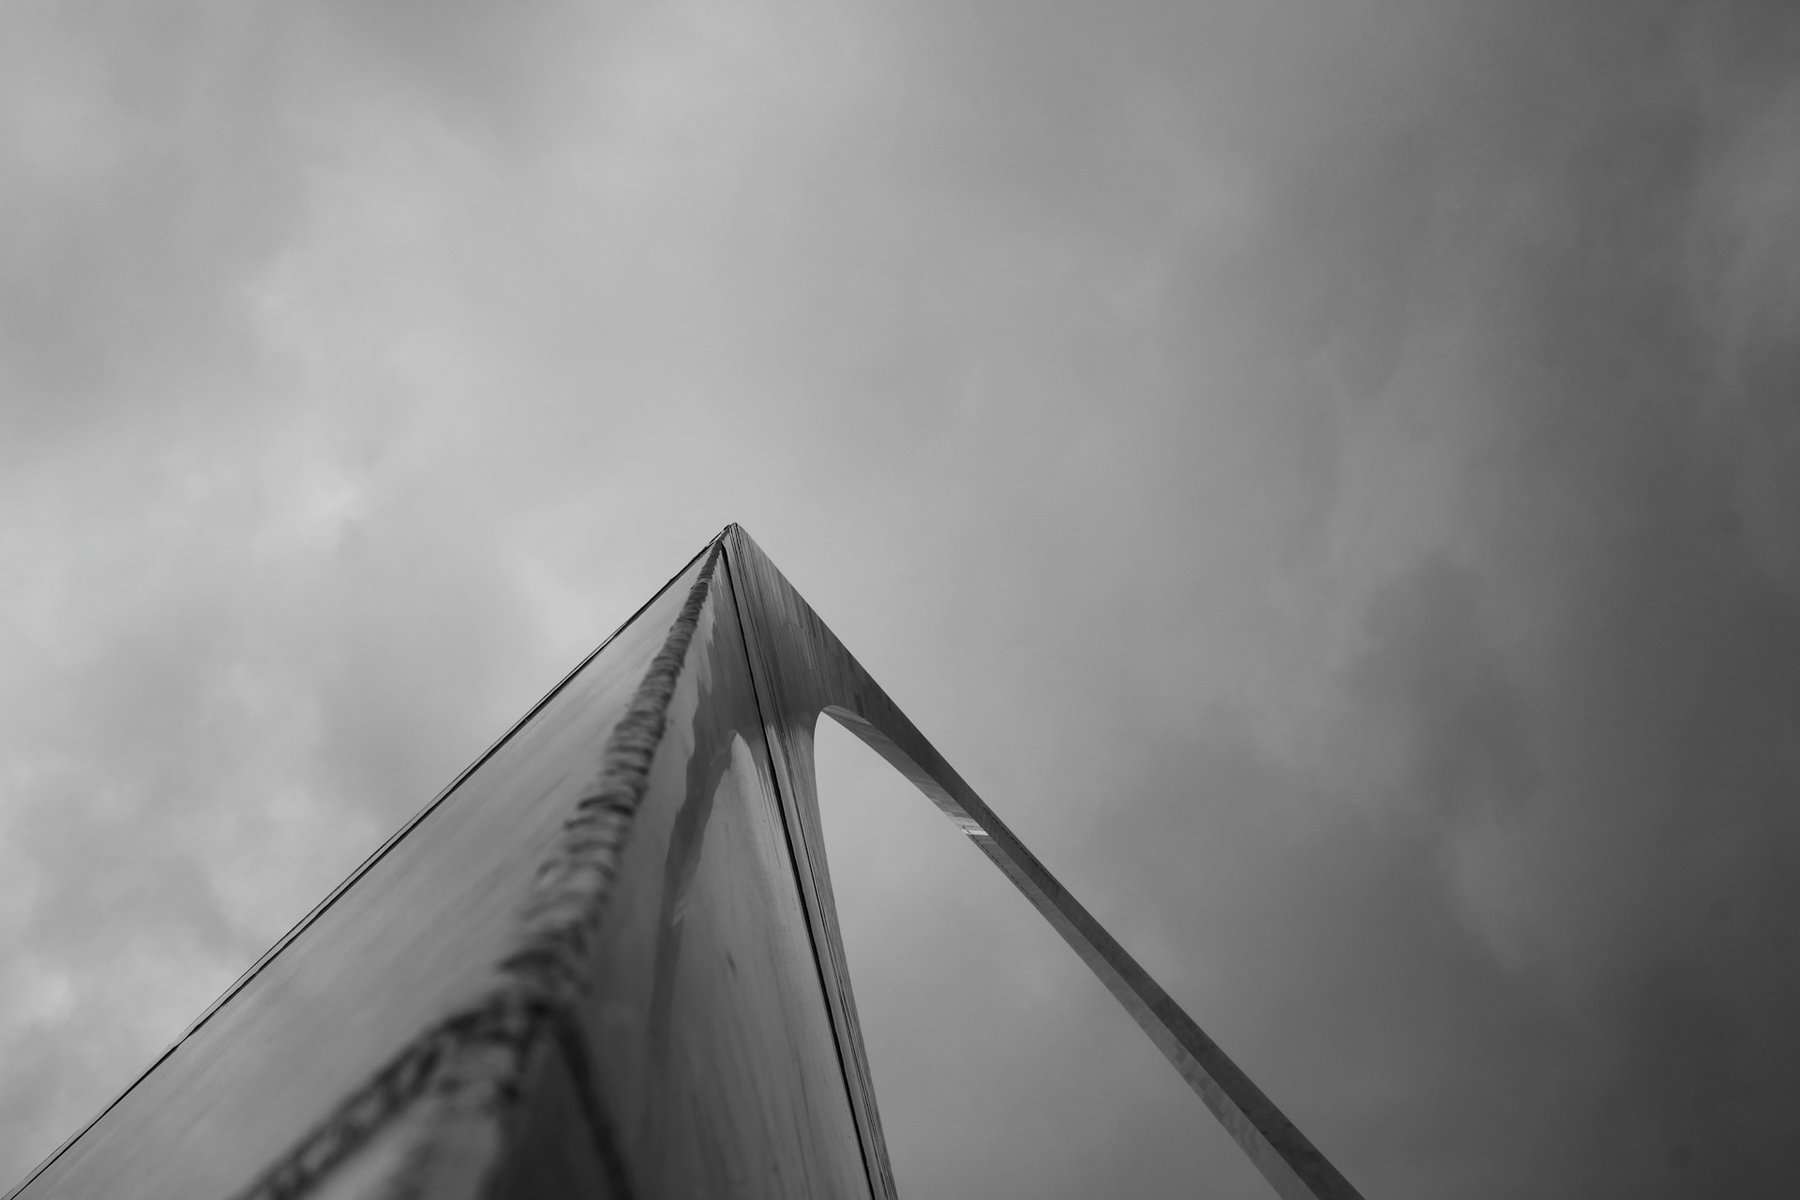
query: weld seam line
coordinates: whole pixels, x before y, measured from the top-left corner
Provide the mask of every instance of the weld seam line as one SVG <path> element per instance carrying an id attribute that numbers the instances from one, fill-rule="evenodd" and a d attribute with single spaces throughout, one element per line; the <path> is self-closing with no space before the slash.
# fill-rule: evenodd
<path id="1" fill-rule="evenodd" d="M 391 1195 L 415 1195 L 444 1143 L 445 1126 L 468 1120 L 498 1125 L 501 1148 L 485 1167 L 490 1174 L 506 1151 L 505 1119 L 522 1100 L 526 1063 L 547 1028 L 564 1030 L 557 1040 L 564 1050 L 579 1048 L 579 1011 L 592 983 L 591 948 L 667 721 L 667 714 L 722 548 L 716 538 L 668 634 L 606 742 L 595 782 L 573 806 L 554 847 L 540 864 L 520 917 L 519 945 L 496 964 L 496 978 L 479 999 L 435 1023 L 404 1046 L 290 1149 L 235 1195 L 233 1200 L 291 1200 L 308 1192 L 412 1103 L 429 1094 L 442 1108 L 391 1185 Z M 624 1176 L 624 1165 L 598 1104 L 597 1090 L 584 1064 L 574 1064 L 580 1100 L 607 1175 Z"/>

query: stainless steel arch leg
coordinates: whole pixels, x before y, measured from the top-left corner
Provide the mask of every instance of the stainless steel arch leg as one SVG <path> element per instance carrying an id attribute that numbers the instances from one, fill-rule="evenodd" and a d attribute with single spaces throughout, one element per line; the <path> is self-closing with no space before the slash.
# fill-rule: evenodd
<path id="1" fill-rule="evenodd" d="M 845 998 L 850 995 L 848 970 L 842 960 L 819 824 L 813 761 L 813 727 L 822 712 L 848 728 L 923 791 L 992 860 L 1068 943 L 1146 1032 L 1285 1200 L 1360 1200 L 1359 1193 L 994 814 L 881 689 L 739 526 L 727 529 L 724 546 L 751 657 L 751 669 L 771 751 L 797 784 L 791 800 L 795 848 L 810 914 L 821 924 Z M 868 1069 L 854 1013 L 846 1010 L 838 1020 L 841 1052 L 855 1083 L 868 1084 Z M 857 1113 L 868 1137 L 880 1138 L 874 1114 Z"/>

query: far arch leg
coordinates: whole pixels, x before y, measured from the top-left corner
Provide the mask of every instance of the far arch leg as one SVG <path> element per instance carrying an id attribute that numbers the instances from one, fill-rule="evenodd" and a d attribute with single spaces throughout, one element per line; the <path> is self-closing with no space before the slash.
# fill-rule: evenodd
<path id="1" fill-rule="evenodd" d="M 1020 841 L 903 714 L 740 527 L 729 527 L 724 543 L 755 687 L 778 776 L 793 781 L 784 803 L 809 914 L 823 933 L 828 952 L 823 958 L 840 1045 L 853 1093 L 873 1094 L 830 891 L 818 805 L 813 733 L 820 714 L 830 714 L 909 779 L 971 838 L 1069 944 L 1159 1048 L 1284 1200 L 1362 1200 L 1358 1191 Z M 872 1103 L 863 1129 L 866 1147 L 882 1145 Z"/>

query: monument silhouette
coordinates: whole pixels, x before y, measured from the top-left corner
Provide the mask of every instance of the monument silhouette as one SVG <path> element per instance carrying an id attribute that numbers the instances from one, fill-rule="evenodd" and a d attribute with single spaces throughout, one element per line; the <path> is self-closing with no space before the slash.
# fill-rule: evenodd
<path id="1" fill-rule="evenodd" d="M 815 794 L 813 735 L 821 714 L 841 722 L 914 783 L 1007 875 L 1132 1015 L 1284 1199 L 1343 1200 L 1358 1193 L 992 813 L 870 677 L 740 527 L 728 526 L 649 602 L 263 956 L 124 1093 L 13 1190 L 7 1200 L 233 1200 L 450 1198 L 892 1197 L 894 1188 L 834 909 Z"/>

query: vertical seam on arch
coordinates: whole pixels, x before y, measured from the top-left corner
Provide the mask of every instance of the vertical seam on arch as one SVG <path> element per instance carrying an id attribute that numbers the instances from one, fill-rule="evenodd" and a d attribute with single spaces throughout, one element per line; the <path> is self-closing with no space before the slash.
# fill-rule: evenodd
<path id="1" fill-rule="evenodd" d="M 794 843 L 796 826 L 802 825 L 798 813 L 788 813 L 791 801 L 774 762 L 769 711 L 757 678 L 756 657 L 752 652 L 749 623 L 745 618 L 744 601 L 737 586 L 728 544 L 722 547 L 726 571 L 752 691 L 762 729 L 764 754 L 782 820 L 781 824 L 801 908 L 806 921 L 812 955 L 819 977 L 822 1001 L 833 1032 L 832 1044 L 842 1078 L 871 1195 L 878 1195 L 876 1151 L 850 1097 L 855 1085 L 844 1051 L 844 1040 L 851 1035 L 848 1028 L 839 1028 L 839 1018 L 833 1010 L 826 991 L 833 984 L 821 943 L 825 930 L 814 928 L 801 871 L 813 876 L 810 854 L 804 869 Z M 815 897 L 819 888 L 816 875 L 811 880 Z"/>

